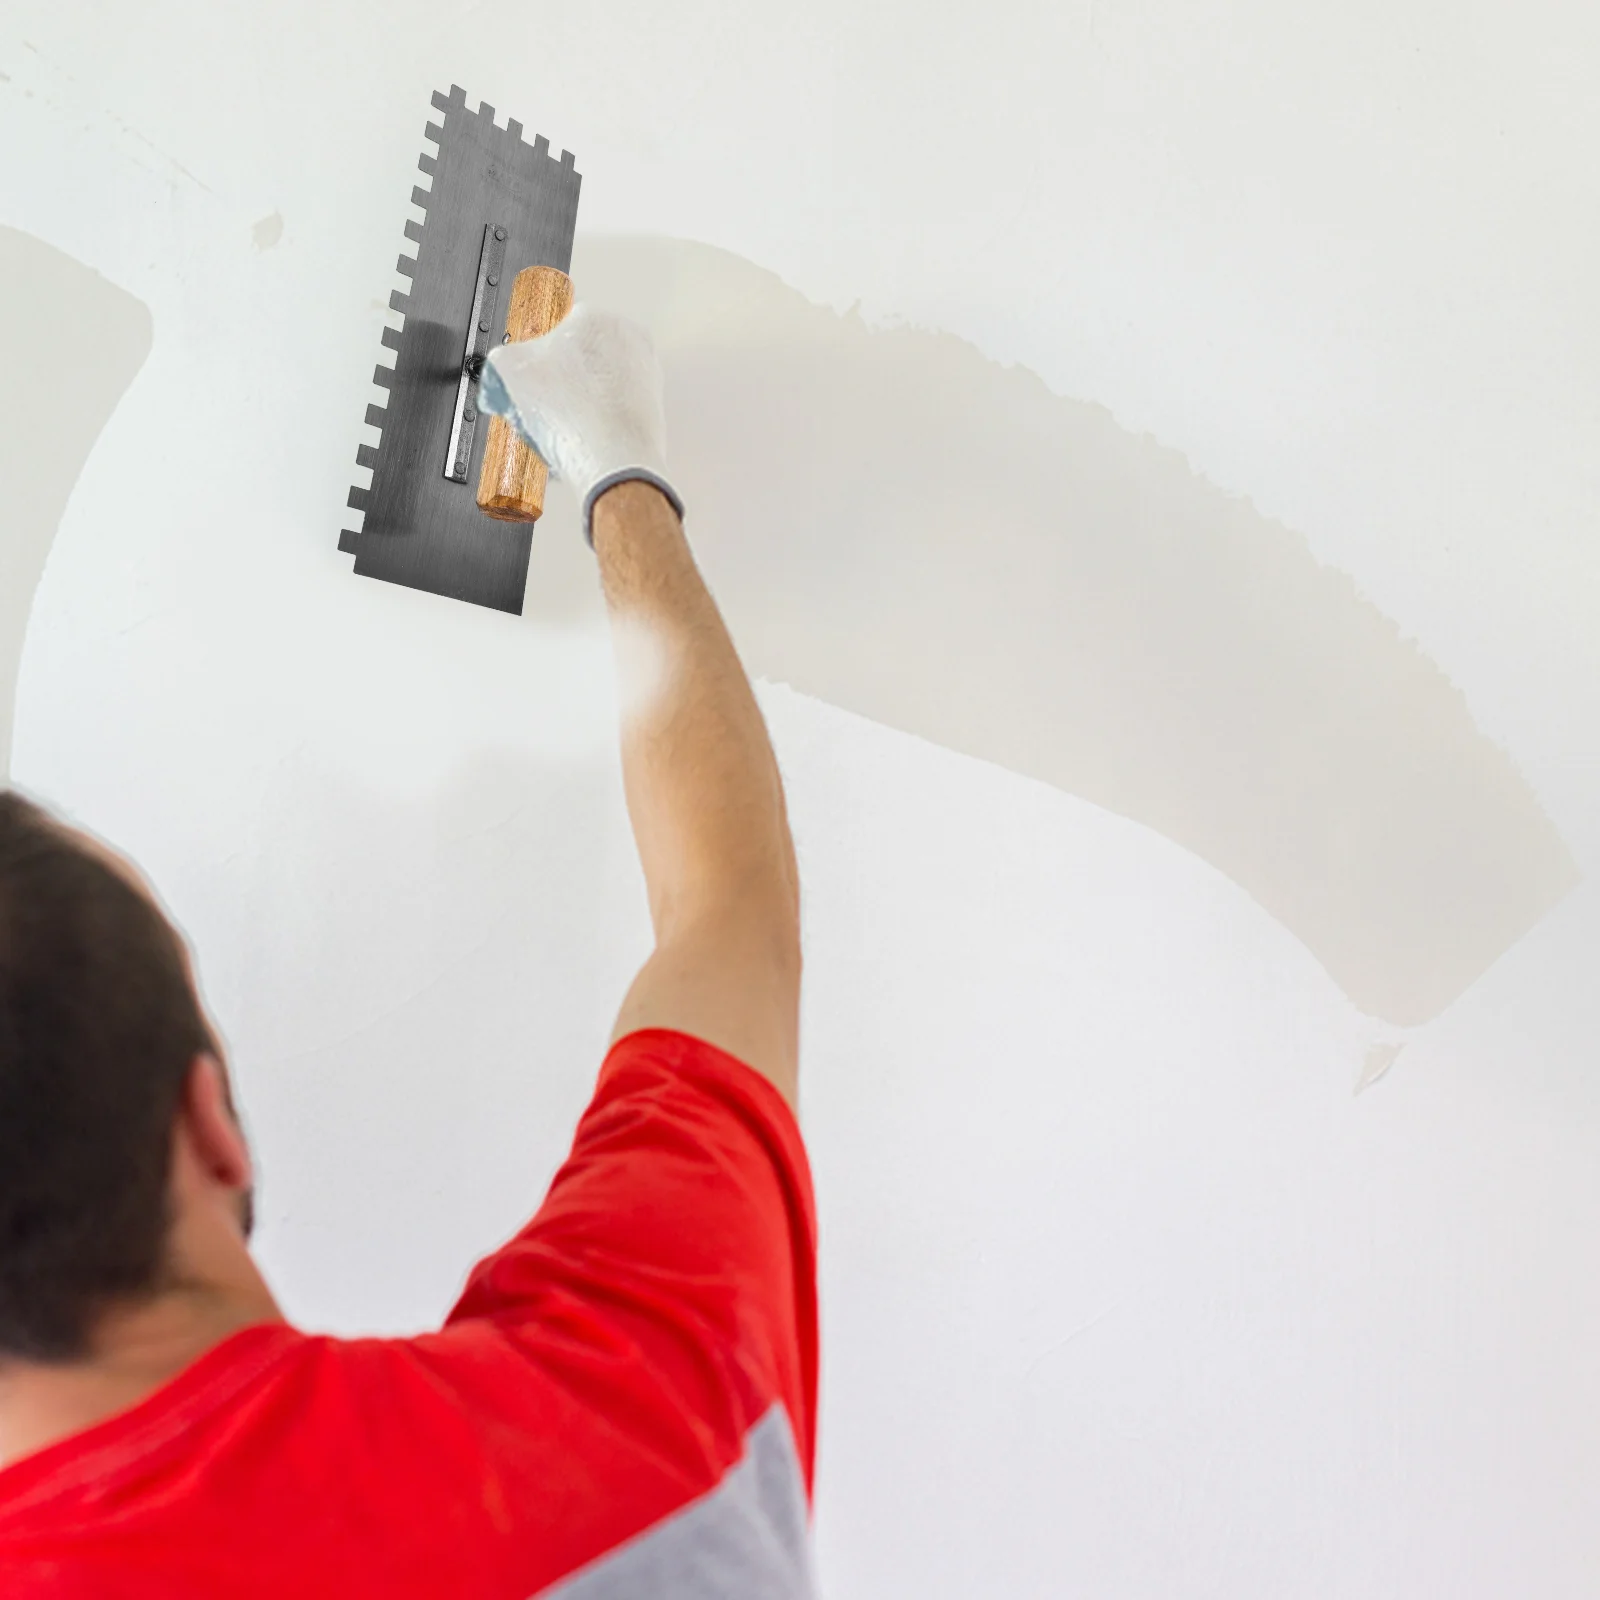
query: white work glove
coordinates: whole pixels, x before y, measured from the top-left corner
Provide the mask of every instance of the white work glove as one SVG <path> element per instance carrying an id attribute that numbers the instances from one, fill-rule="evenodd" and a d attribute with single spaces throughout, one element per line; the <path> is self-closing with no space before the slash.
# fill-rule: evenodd
<path id="1" fill-rule="evenodd" d="M 629 319 L 579 303 L 551 333 L 497 347 L 488 353 L 479 382 L 479 407 L 504 417 L 546 462 L 553 475 L 571 483 L 580 500 L 586 537 L 593 543 L 591 515 L 594 502 L 608 487 L 637 478 L 660 488 L 682 516 L 682 501 L 665 477 L 665 431 L 662 372 L 648 332 Z"/>

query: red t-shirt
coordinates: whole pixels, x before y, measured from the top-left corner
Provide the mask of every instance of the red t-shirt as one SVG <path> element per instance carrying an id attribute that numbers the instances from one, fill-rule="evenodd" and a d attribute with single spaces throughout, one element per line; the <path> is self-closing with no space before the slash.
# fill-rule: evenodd
<path id="1" fill-rule="evenodd" d="M 570 1154 L 533 1222 L 476 1268 L 442 1331 L 406 1339 L 331 1339 L 272 1324 L 236 1333 L 136 1407 L 0 1470 L 0 1594 L 7 1600 L 188 1600 L 192 1597 L 477 1600 L 788 1597 L 809 1595 L 808 1521 L 817 1365 L 814 1208 L 804 1148 L 790 1110 L 766 1080 L 720 1050 L 681 1034 L 653 1029 L 628 1036 L 611 1049 Z"/>

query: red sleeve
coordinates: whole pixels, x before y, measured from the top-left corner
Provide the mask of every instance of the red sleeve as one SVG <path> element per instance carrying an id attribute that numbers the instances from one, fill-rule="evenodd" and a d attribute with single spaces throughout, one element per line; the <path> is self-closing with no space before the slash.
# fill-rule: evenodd
<path id="1" fill-rule="evenodd" d="M 808 1164 L 796 1121 L 779 1093 L 751 1068 L 703 1041 L 670 1030 L 633 1032 L 611 1048 L 567 1159 L 539 1212 L 519 1235 L 476 1267 L 448 1323 L 487 1318 L 506 1328 L 537 1320 L 544 1338 L 557 1334 L 604 1348 L 620 1363 L 642 1354 L 662 1382 L 711 1426 L 731 1425 L 742 1436 L 777 1401 L 786 1407 L 809 1488 L 812 1479 L 817 1371 L 816 1222 Z"/>

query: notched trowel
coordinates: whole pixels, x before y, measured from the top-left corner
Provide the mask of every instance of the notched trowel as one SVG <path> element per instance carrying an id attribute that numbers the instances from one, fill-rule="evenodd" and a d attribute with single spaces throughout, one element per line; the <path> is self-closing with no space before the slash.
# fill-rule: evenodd
<path id="1" fill-rule="evenodd" d="M 397 354 L 393 367 L 379 363 L 373 381 L 389 391 L 387 406 L 368 405 L 365 421 L 379 432 L 379 443 L 360 445 L 356 463 L 373 471 L 370 487 L 351 487 L 347 505 L 363 515 L 359 530 L 342 531 L 338 548 L 355 556 L 354 572 L 517 614 L 522 610 L 534 522 L 543 510 L 546 468 L 500 419 L 479 413 L 476 386 L 485 354 L 503 339 L 527 338 L 550 330 L 570 309 L 572 286 L 568 278 L 581 180 L 570 151 L 553 158 L 546 137 L 524 142 L 519 122 L 497 127 L 491 105 L 468 111 L 464 89 L 453 85 L 448 95 L 432 94 L 441 121 L 425 128 L 439 154 L 422 154 L 417 165 L 432 178 L 432 189 L 413 188 L 412 201 L 426 212 L 426 221 L 404 224 L 417 254 L 400 256 L 397 269 L 412 280 L 409 293 L 393 291 L 389 306 L 404 317 L 402 328 L 384 327 L 382 343 Z"/>

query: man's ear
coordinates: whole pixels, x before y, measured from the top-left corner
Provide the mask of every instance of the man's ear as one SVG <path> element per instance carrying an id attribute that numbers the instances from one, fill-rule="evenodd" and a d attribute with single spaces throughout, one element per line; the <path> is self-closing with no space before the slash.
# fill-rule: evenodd
<path id="1" fill-rule="evenodd" d="M 179 1115 L 181 1130 L 186 1136 L 194 1158 L 204 1176 L 217 1186 L 236 1191 L 248 1191 L 253 1177 L 249 1150 L 234 1114 L 222 1064 L 213 1056 L 204 1052 L 194 1057 L 185 1080 Z"/>

